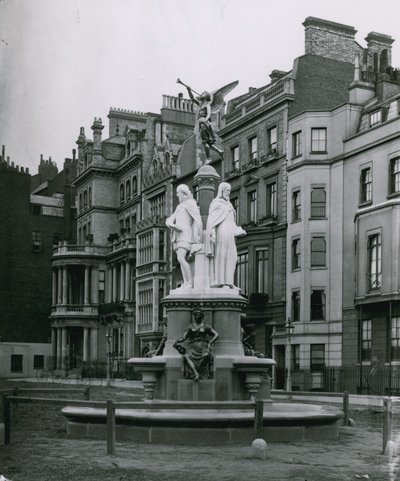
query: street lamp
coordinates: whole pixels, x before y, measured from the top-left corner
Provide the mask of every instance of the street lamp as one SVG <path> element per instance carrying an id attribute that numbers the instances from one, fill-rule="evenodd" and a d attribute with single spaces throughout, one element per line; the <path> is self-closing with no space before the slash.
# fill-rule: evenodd
<path id="1" fill-rule="evenodd" d="M 289 317 L 286 324 L 285 325 L 285 330 L 287 338 L 287 342 L 288 356 L 287 379 L 286 380 L 286 391 L 290 393 L 292 390 L 291 368 L 292 355 L 291 354 L 291 338 L 293 334 L 294 330 L 294 326 L 291 321 L 290 317 Z"/>
<path id="2" fill-rule="evenodd" d="M 106 372 L 107 380 L 107 387 L 110 387 L 111 383 L 111 379 L 110 381 L 111 376 L 110 361 L 111 361 L 110 356 L 111 358 L 111 350 L 110 350 L 112 339 L 112 328 L 109 324 L 105 337 L 106 335 L 107 354 L 106 352 L 107 364 L 107 374 Z"/>

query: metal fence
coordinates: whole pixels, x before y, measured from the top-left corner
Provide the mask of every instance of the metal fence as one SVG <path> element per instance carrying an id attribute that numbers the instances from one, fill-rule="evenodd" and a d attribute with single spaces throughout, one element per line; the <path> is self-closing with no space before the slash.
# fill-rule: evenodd
<path id="1" fill-rule="evenodd" d="M 292 390 L 307 391 L 338 392 L 342 392 L 346 391 L 352 394 L 387 395 L 400 395 L 400 366 L 381 365 L 367 366 L 359 366 L 341 367 L 327 367 L 318 371 L 296 370 L 292 373 Z"/>

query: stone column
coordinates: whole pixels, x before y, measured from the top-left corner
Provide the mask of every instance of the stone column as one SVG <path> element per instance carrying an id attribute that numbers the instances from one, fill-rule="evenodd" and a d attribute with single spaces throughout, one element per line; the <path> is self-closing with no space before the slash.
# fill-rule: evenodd
<path id="1" fill-rule="evenodd" d="M 121 338 L 121 327 L 119 327 L 118 330 L 118 340 L 117 347 L 118 353 L 117 353 L 119 357 L 121 351 L 123 351 L 122 347 Z"/>
<path id="2" fill-rule="evenodd" d="M 93 327 L 90 331 L 90 359 L 94 362 L 97 358 L 98 344 L 98 329 Z"/>
<path id="3" fill-rule="evenodd" d="M 84 327 L 83 330 L 83 362 L 87 362 L 88 360 L 88 343 L 89 329 L 86 327 Z"/>
<path id="4" fill-rule="evenodd" d="M 121 263 L 120 266 L 120 285 L 119 300 L 122 301 L 124 300 L 125 296 L 125 274 L 124 263 Z"/>
<path id="5" fill-rule="evenodd" d="M 125 271 L 125 299 L 127 300 L 131 300 L 130 285 L 131 284 L 130 281 L 131 272 L 130 265 L 129 261 L 126 262 Z"/>
<path id="6" fill-rule="evenodd" d="M 56 367 L 57 369 L 61 369 L 61 365 L 62 349 L 62 340 L 61 338 L 62 330 L 61 328 L 57 328 L 57 342 Z"/>
<path id="7" fill-rule="evenodd" d="M 110 303 L 111 301 L 112 303 L 112 270 L 110 266 L 107 267 L 106 287 L 106 302 Z"/>
<path id="8" fill-rule="evenodd" d="M 54 306 L 57 302 L 57 273 L 56 269 L 53 269 L 52 274 L 52 303 Z"/>
<path id="9" fill-rule="evenodd" d="M 62 304 L 62 267 L 58 267 L 57 270 L 58 277 L 57 288 L 57 304 Z"/>
<path id="10" fill-rule="evenodd" d="M 115 263 L 112 268 L 112 302 L 118 301 L 117 300 L 117 266 Z"/>
<path id="11" fill-rule="evenodd" d="M 91 280 L 92 278 L 91 300 L 93 304 L 98 304 L 99 300 L 99 295 L 98 297 L 99 291 L 99 271 L 98 267 L 93 267 L 92 269 L 92 273 Z"/>
<path id="12" fill-rule="evenodd" d="M 62 271 L 62 304 L 68 304 L 68 295 L 67 297 L 68 291 L 68 285 L 67 272 L 67 268 L 63 266 Z"/>
<path id="13" fill-rule="evenodd" d="M 87 305 L 89 304 L 89 295 L 90 279 L 89 275 L 90 271 L 90 267 L 85 265 L 84 289 L 84 304 Z"/>
<path id="14" fill-rule="evenodd" d="M 61 353 L 62 358 L 61 361 L 61 369 L 66 369 L 67 365 L 67 328 L 65 327 L 62 328 Z"/>
<path id="15" fill-rule="evenodd" d="M 52 366 L 53 370 L 56 366 L 57 352 L 57 330 L 56 328 L 52 328 L 51 331 L 51 346 Z"/>

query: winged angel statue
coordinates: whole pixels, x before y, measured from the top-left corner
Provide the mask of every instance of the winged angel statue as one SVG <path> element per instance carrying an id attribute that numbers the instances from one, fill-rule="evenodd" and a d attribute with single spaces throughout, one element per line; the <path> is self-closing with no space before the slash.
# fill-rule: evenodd
<path id="1" fill-rule="evenodd" d="M 199 106 L 198 117 L 198 124 L 202 141 L 206 155 L 206 163 L 209 163 L 211 159 L 210 152 L 212 150 L 216 152 L 222 157 L 222 151 L 215 145 L 216 137 L 212 127 L 212 116 L 219 112 L 224 102 L 224 98 L 231 90 L 237 86 L 239 82 L 237 81 L 230 83 L 219 89 L 212 92 L 205 91 L 201 94 L 200 94 L 184 83 L 178 78 L 176 82 L 186 87 L 191 100 Z M 197 97 L 193 96 L 197 93 Z"/>

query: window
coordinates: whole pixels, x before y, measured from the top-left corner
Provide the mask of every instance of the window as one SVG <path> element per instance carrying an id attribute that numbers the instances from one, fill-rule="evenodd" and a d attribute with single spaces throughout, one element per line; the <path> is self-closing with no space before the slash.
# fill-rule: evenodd
<path id="1" fill-rule="evenodd" d="M 164 216 L 165 212 L 165 194 L 164 192 L 162 193 L 157 195 L 149 199 L 150 207 L 150 214 L 152 217 L 155 216 Z"/>
<path id="2" fill-rule="evenodd" d="M 119 229 L 120 233 L 123 233 L 125 230 L 124 223 L 124 219 L 120 219 L 119 222 Z"/>
<path id="3" fill-rule="evenodd" d="M 297 290 L 292 292 L 292 296 L 291 301 L 292 301 L 291 308 L 291 317 L 293 322 L 299 322 L 300 320 L 300 291 Z"/>
<path id="4" fill-rule="evenodd" d="M 311 321 L 325 320 L 325 295 L 324 290 L 312 290 L 311 297 Z"/>
<path id="5" fill-rule="evenodd" d="M 126 197 L 128 201 L 131 197 L 131 184 L 130 180 L 127 180 L 126 183 Z"/>
<path id="6" fill-rule="evenodd" d="M 311 241 L 311 267 L 326 267 L 326 243 L 324 237 L 313 237 Z"/>
<path id="7" fill-rule="evenodd" d="M 235 275 L 235 285 L 241 289 L 241 294 L 247 295 L 248 285 L 248 253 L 242 253 L 238 255 L 238 260 Z"/>
<path id="8" fill-rule="evenodd" d="M 45 356 L 43 355 L 34 355 L 33 362 L 33 368 L 36 369 L 43 369 L 44 367 L 44 362 Z"/>
<path id="9" fill-rule="evenodd" d="M 239 150 L 239 146 L 236 146 L 231 149 L 232 157 L 232 166 L 233 170 L 239 169 L 240 167 Z"/>
<path id="10" fill-rule="evenodd" d="M 99 270 L 99 281 L 98 285 L 99 297 L 99 303 L 102 304 L 105 302 L 105 271 L 103 270 Z"/>
<path id="11" fill-rule="evenodd" d="M 88 189 L 88 205 L 89 207 L 92 206 L 92 189 L 90 186 Z"/>
<path id="12" fill-rule="evenodd" d="M 297 131 L 299 132 L 295 132 L 292 136 L 292 158 L 295 158 L 301 155 L 301 151 L 302 147 L 301 142 L 302 138 L 301 137 L 301 131 Z"/>
<path id="13" fill-rule="evenodd" d="M 361 171 L 360 182 L 360 202 L 363 203 L 370 202 L 372 199 L 372 179 L 371 168 L 369 167 L 367 168 L 366 168 Z"/>
<path id="14" fill-rule="evenodd" d="M 161 261 L 165 260 L 165 232 L 162 230 L 160 230 L 159 233 L 159 260 Z"/>
<path id="15" fill-rule="evenodd" d="M 53 233 L 53 245 L 58 245 L 60 243 L 61 239 L 61 234 L 59 233 Z"/>
<path id="16" fill-rule="evenodd" d="M 295 222 L 301 220 L 301 194 L 300 190 L 299 190 L 292 192 L 292 222 Z"/>
<path id="17" fill-rule="evenodd" d="M 125 191 L 124 186 L 122 183 L 120 186 L 120 201 L 122 204 L 125 200 Z"/>
<path id="18" fill-rule="evenodd" d="M 137 194 L 137 178 L 135 175 L 132 179 L 132 194 L 133 196 Z"/>
<path id="19" fill-rule="evenodd" d="M 240 218 L 239 217 L 239 198 L 237 197 L 233 197 L 235 198 L 231 198 L 230 201 L 235 211 L 236 215 L 236 219 Z"/>
<path id="20" fill-rule="evenodd" d="M 300 243 L 300 239 L 298 238 L 292 240 L 292 250 L 291 248 L 292 254 L 292 270 L 300 269 L 301 265 L 301 260 Z"/>
<path id="21" fill-rule="evenodd" d="M 371 349 L 372 337 L 371 324 L 371 320 L 362 320 L 361 323 L 361 361 L 371 361 Z"/>
<path id="22" fill-rule="evenodd" d="M 271 183 L 267 184 L 266 188 L 267 192 L 267 216 L 270 217 L 276 217 L 277 215 L 277 185 L 276 181 Z"/>
<path id="23" fill-rule="evenodd" d="M 83 197 L 81 192 L 79 195 L 79 210 L 81 211 L 83 208 Z"/>
<path id="24" fill-rule="evenodd" d="M 138 246 L 139 244 L 138 253 L 139 253 L 138 260 L 138 265 L 142 265 L 153 261 L 153 231 L 144 233 L 138 236 Z"/>
<path id="25" fill-rule="evenodd" d="M 125 219 L 125 228 L 128 233 L 130 233 L 130 219 L 131 218 L 127 217 Z"/>
<path id="26" fill-rule="evenodd" d="M 257 161 L 257 138 L 256 136 L 248 140 L 249 158 L 249 162 L 253 162 Z"/>
<path id="27" fill-rule="evenodd" d="M 316 153 L 325 153 L 327 150 L 327 129 L 325 128 L 312 128 L 311 131 L 311 152 Z"/>
<path id="28" fill-rule="evenodd" d="M 24 372 L 23 371 L 23 355 L 15 354 L 11 354 L 11 372 L 18 373 Z"/>
<path id="29" fill-rule="evenodd" d="M 248 195 L 248 222 L 256 222 L 257 218 L 257 193 L 254 189 L 254 191 L 248 192 L 247 197 Z"/>
<path id="30" fill-rule="evenodd" d="M 382 120 L 381 111 L 379 110 L 380 111 L 376 111 L 370 114 L 369 119 L 370 123 L 370 127 L 376 126 L 376 125 L 380 124 Z"/>
<path id="31" fill-rule="evenodd" d="M 292 369 L 295 370 L 299 370 L 300 368 L 300 345 L 298 344 L 296 344 L 291 346 L 292 348 L 292 358 L 291 356 L 292 362 Z"/>
<path id="32" fill-rule="evenodd" d="M 33 231 L 32 234 L 32 251 L 35 252 L 40 252 L 42 249 L 42 239 L 41 232 L 39 231 Z"/>
<path id="33" fill-rule="evenodd" d="M 268 150 L 268 154 L 276 154 L 277 152 L 277 127 L 273 127 L 267 130 L 267 140 L 268 144 L 267 148 Z"/>
<path id="34" fill-rule="evenodd" d="M 325 345 L 323 344 L 311 344 L 310 347 L 310 366 L 311 370 L 320 370 L 324 369 L 325 365 Z"/>
<path id="35" fill-rule="evenodd" d="M 31 213 L 34 215 L 38 215 L 42 214 L 42 206 L 37 204 L 31 204 Z"/>
<path id="36" fill-rule="evenodd" d="M 257 282 L 256 289 L 257 293 L 261 293 L 268 294 L 268 285 L 269 255 L 269 251 L 268 247 L 263 249 L 256 250 L 257 275 Z"/>
<path id="37" fill-rule="evenodd" d="M 324 218 L 326 215 L 326 193 L 324 188 L 319 187 L 317 188 L 313 188 L 311 194 L 311 218 Z"/>
<path id="38" fill-rule="evenodd" d="M 87 190 L 85 190 L 83 194 L 83 200 L 84 208 L 85 210 L 88 206 L 88 197 Z"/>
<path id="39" fill-rule="evenodd" d="M 395 317 L 391 319 L 391 359 L 394 360 L 400 360 L 400 317 Z"/>
<path id="40" fill-rule="evenodd" d="M 390 192 L 391 194 L 400 192 L 400 157 L 393 159 L 391 159 L 390 164 Z"/>
<path id="41" fill-rule="evenodd" d="M 368 268 L 369 290 L 376 290 L 381 288 L 381 234 L 374 234 L 368 237 Z"/>

